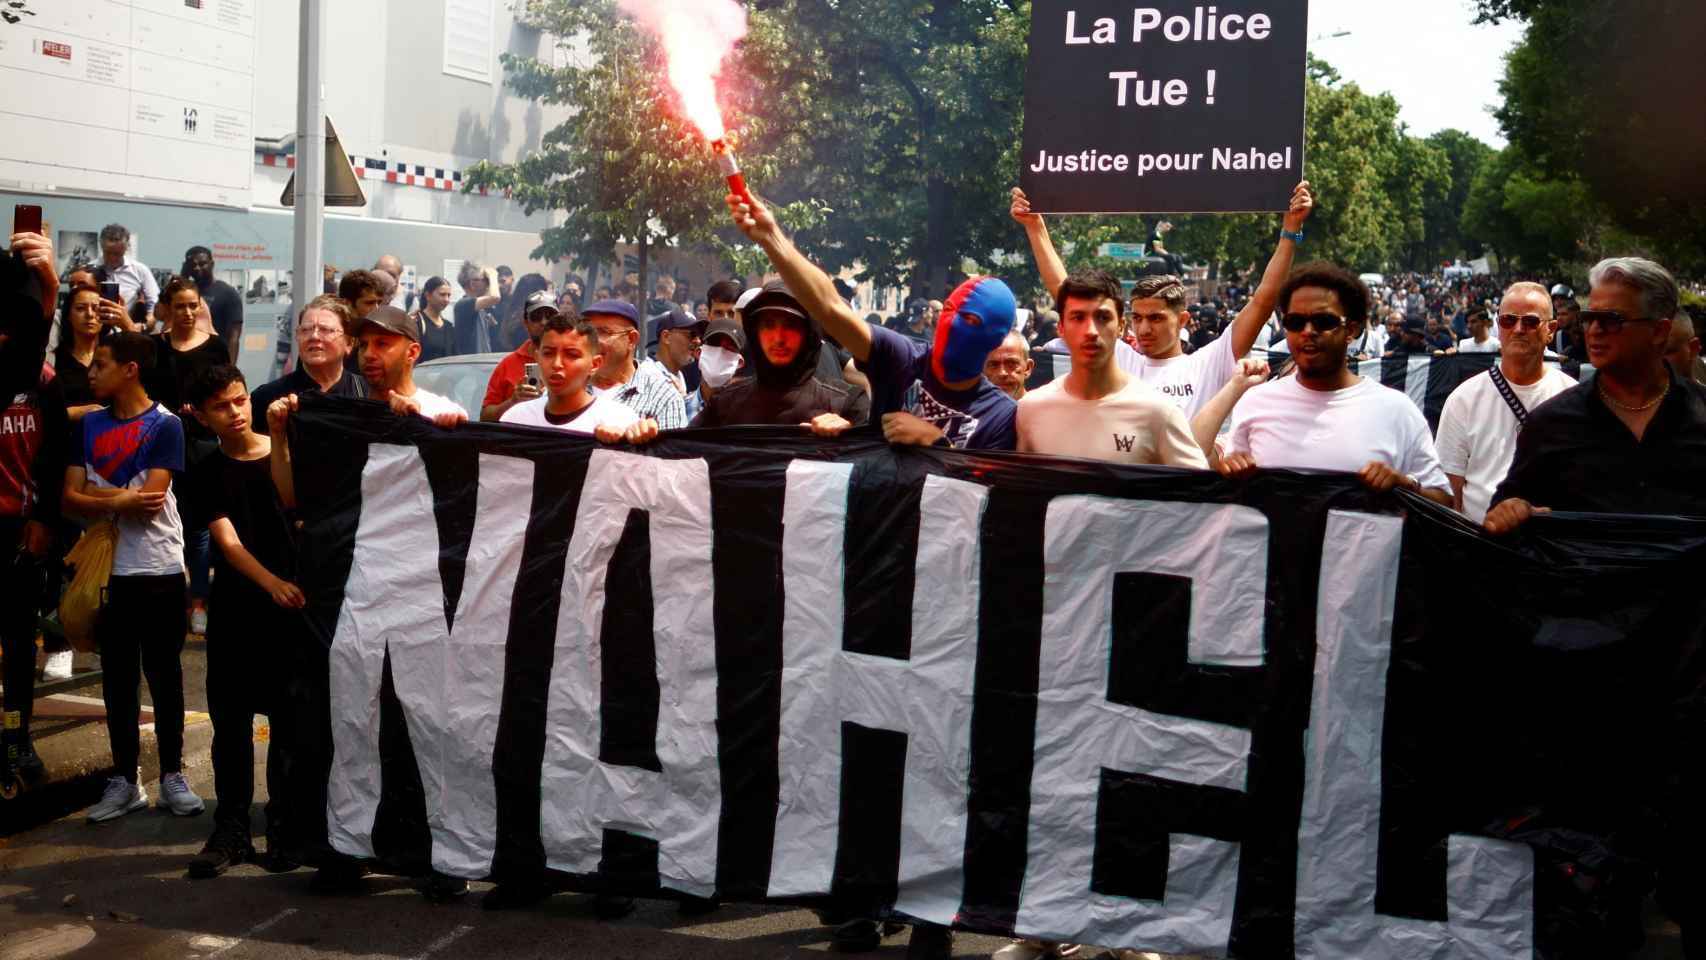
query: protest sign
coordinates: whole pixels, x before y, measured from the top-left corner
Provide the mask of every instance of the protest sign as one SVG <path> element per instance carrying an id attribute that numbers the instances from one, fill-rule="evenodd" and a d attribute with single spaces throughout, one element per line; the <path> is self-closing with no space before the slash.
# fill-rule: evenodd
<path id="1" fill-rule="evenodd" d="M 1303 172 L 1307 0 L 1223 0 L 1212 5 L 1164 0 L 1040 0 L 1033 6 L 1020 180 L 1035 210 L 1042 213 L 1109 213 L 1283 211 Z"/>
<path id="2" fill-rule="evenodd" d="M 449 432 L 368 403 L 305 397 L 298 423 L 297 491 L 307 505 L 303 587 L 318 640 L 322 744 L 304 743 L 293 784 L 320 792 L 297 809 L 323 812 L 321 843 L 404 870 L 520 882 L 550 874 L 570 889 L 755 901 L 821 902 L 997 933 L 1205 955 L 1314 958 L 1544 956 L 1603 937 L 1604 891 L 1639 890 L 1660 855 L 1694 856 L 1700 759 L 1678 748 L 1702 736 L 1705 522 L 1662 518 L 1540 518 L 1523 540 L 1492 542 L 1454 514 L 1415 498 L 1371 495 L 1352 476 L 1270 472 L 1236 483 L 1210 473 L 891 446 L 873 431 L 831 442 L 776 428 L 670 433 L 645 450 L 611 448 L 552 431 L 470 424 Z"/>

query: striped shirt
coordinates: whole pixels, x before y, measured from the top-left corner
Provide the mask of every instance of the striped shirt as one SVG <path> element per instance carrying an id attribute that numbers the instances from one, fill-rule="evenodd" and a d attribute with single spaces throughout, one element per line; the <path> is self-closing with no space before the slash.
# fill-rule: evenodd
<path id="1" fill-rule="evenodd" d="M 593 386 L 593 393 L 598 396 L 606 396 L 630 408 L 638 417 L 656 420 L 661 430 L 682 429 L 688 425 L 684 395 L 662 364 L 654 359 L 647 361 L 640 366 L 632 380 L 622 385 L 603 389 Z"/>

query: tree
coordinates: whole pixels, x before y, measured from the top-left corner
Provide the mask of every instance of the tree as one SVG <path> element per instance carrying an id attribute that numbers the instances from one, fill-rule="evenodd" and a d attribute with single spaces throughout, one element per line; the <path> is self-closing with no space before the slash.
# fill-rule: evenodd
<path id="1" fill-rule="evenodd" d="M 1443 152 L 1449 166 L 1449 188 L 1443 195 L 1436 195 L 1423 210 L 1426 258 L 1430 262 L 1476 258 L 1482 251 L 1474 240 L 1462 230 L 1462 214 L 1467 204 L 1469 193 L 1482 167 L 1496 153 L 1491 147 L 1460 130 L 1446 129 L 1426 138 L 1428 143 Z"/>

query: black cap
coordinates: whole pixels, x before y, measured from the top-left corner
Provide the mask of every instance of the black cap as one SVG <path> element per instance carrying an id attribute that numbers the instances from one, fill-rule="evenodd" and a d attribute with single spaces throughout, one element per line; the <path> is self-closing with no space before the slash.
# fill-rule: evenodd
<path id="1" fill-rule="evenodd" d="M 732 318 L 727 317 L 711 321 L 701 338 L 703 343 L 709 344 L 712 338 L 719 335 L 727 337 L 733 345 L 735 352 L 745 353 L 746 345 L 746 336 L 741 324 Z"/>
<path id="2" fill-rule="evenodd" d="M 742 312 L 745 318 L 754 318 L 766 311 L 780 312 L 797 317 L 810 327 L 812 321 L 803 306 L 789 290 L 783 281 L 777 279 L 766 283 L 759 294 L 750 301 Z"/>
<path id="3" fill-rule="evenodd" d="M 655 332 L 660 333 L 668 330 L 681 329 L 687 329 L 705 326 L 705 322 L 698 320 L 680 307 L 677 307 L 666 313 L 651 319 L 651 323 Z"/>
<path id="4" fill-rule="evenodd" d="M 389 305 L 382 305 L 357 322 L 353 334 L 359 338 L 368 327 L 377 327 L 387 332 L 403 336 L 419 344 L 421 337 L 418 323 L 414 317 L 400 309 Z"/>

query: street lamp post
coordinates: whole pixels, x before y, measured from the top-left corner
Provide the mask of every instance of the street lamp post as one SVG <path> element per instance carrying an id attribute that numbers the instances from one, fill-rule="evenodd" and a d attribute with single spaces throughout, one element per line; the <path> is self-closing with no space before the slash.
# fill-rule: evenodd
<path id="1" fill-rule="evenodd" d="M 295 314 L 320 291 L 321 267 L 324 261 L 324 222 L 327 142 L 323 84 L 324 0 L 301 0 L 300 11 L 298 98 L 298 119 L 296 133 L 296 151 L 292 306 Z"/>

